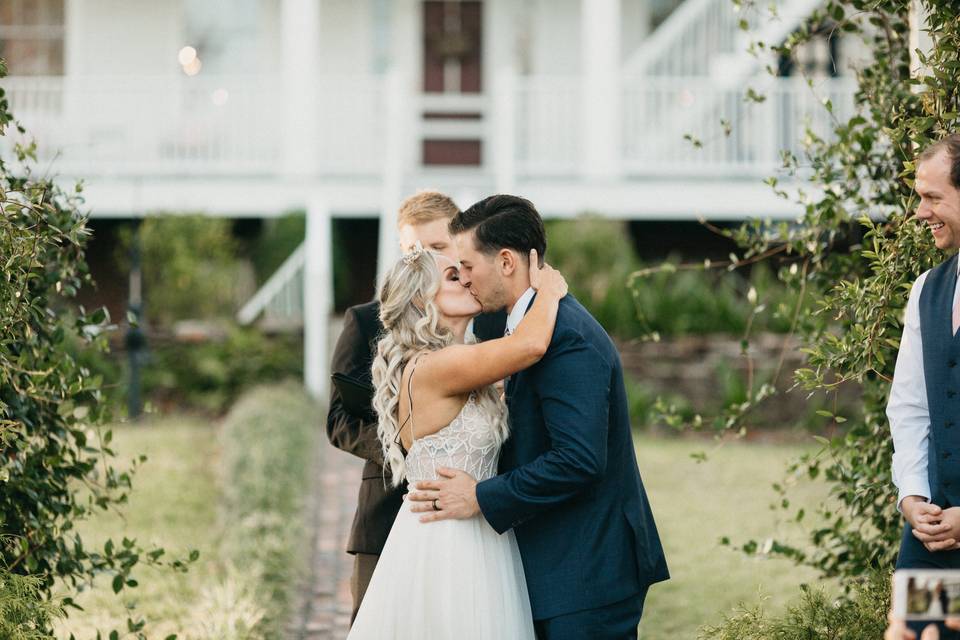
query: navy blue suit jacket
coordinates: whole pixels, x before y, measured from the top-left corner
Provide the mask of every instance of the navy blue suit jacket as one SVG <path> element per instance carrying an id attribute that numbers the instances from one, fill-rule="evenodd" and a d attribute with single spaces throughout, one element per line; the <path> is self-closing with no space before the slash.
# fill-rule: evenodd
<path id="1" fill-rule="evenodd" d="M 614 603 L 640 593 L 643 587 L 669 578 L 665 557 L 637 465 L 619 353 L 602 327 L 572 295 L 560 301 L 556 325 L 549 349 L 541 362 L 509 378 L 506 391 L 512 433 L 501 451 L 499 475 L 477 485 L 477 496 L 483 516 L 500 534 L 513 528 L 520 548 L 534 619 L 544 619 Z"/>

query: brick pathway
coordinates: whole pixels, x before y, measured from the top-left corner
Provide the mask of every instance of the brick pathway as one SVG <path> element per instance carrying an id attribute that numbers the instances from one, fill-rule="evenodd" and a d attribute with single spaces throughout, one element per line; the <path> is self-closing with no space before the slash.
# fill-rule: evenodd
<path id="1" fill-rule="evenodd" d="M 363 461 L 336 449 L 328 442 L 325 433 L 320 433 L 317 456 L 316 473 L 310 517 L 312 523 L 311 542 L 312 556 L 307 582 L 301 591 L 302 599 L 296 606 L 289 637 L 295 640 L 343 640 L 347 634 L 352 606 L 349 582 L 353 566 L 353 557 L 345 552 L 346 544 L 355 509 Z"/>

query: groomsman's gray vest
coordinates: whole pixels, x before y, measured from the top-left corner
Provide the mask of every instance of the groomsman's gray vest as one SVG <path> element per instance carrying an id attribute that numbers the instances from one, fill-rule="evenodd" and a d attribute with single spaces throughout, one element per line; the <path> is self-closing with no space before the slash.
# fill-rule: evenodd
<path id="1" fill-rule="evenodd" d="M 932 502 L 944 508 L 960 505 L 960 336 L 954 335 L 952 329 L 953 298 L 957 280 L 957 268 L 958 256 L 954 256 L 932 270 L 926 278 L 919 301 L 924 373 L 931 428 L 929 444 L 928 471 Z"/>

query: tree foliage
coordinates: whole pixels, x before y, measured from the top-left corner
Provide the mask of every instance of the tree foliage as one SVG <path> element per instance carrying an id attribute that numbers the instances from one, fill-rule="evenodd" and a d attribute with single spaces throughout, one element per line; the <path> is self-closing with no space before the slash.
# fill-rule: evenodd
<path id="1" fill-rule="evenodd" d="M 815 639 L 876 640 L 883 636 L 889 604 L 889 583 L 886 572 L 874 572 L 854 586 L 854 597 L 837 601 L 827 595 L 823 589 L 802 585 L 799 601 L 790 605 L 782 616 L 769 616 L 764 610 L 762 604 L 751 607 L 744 606 L 726 617 L 721 625 L 707 626 L 701 630 L 700 638 L 715 640 L 810 640 Z"/>
<path id="2" fill-rule="evenodd" d="M 201 214 L 183 215 L 166 214 L 147 217 L 139 224 L 139 241 L 141 249 L 145 315 L 152 323 L 165 328 L 181 319 L 229 319 L 254 290 L 253 274 L 250 268 L 239 256 L 239 242 L 233 237 L 230 219 L 205 216 Z M 128 255 L 134 238 L 131 228 L 124 228 L 120 237 L 121 254 L 117 263 L 125 266 L 129 264 Z"/>
<path id="3" fill-rule="evenodd" d="M 137 585 L 133 570 L 140 564 L 167 564 L 181 570 L 187 565 L 183 560 L 165 561 L 163 548 L 144 548 L 134 540 L 106 541 L 102 548 L 89 548 L 75 528 L 76 523 L 102 510 L 115 508 L 126 501 L 135 467 L 146 458 L 135 461 L 129 470 L 112 466 L 111 433 L 101 428 L 107 414 L 101 393 L 102 379 L 94 376 L 71 355 L 68 343 L 78 342 L 84 349 L 105 349 L 110 320 L 105 310 L 74 309 L 67 303 L 90 278 L 83 255 L 89 235 L 82 207 L 82 184 L 68 192 L 34 169 L 36 143 L 25 141 L 25 129 L 16 121 L 0 88 L 0 141 L 7 152 L 0 160 L 0 256 L 3 266 L 0 282 L 0 528 L 0 568 L 17 576 L 30 576 L 30 580 L 4 583 L 32 586 L 46 599 L 52 599 L 56 584 L 76 588 L 105 573 L 117 593 Z M 49 610 L 39 606 L 33 621 L 43 633 L 49 632 Z M 129 620 L 124 633 L 143 637 L 143 621 Z M 69 596 L 61 601 L 65 607 L 76 606 Z M 0 79 L 7 73 L 0 61 Z"/>
<path id="4" fill-rule="evenodd" d="M 787 557 L 819 569 L 823 575 L 844 577 L 847 587 L 874 569 L 892 569 L 902 525 L 891 480 L 892 441 L 884 411 L 902 329 L 903 311 L 912 282 L 923 272 L 946 258 L 934 248 L 929 232 L 913 218 L 918 201 L 912 190 L 916 155 L 935 140 L 957 130 L 960 107 L 960 7 L 952 0 L 924 0 L 933 48 L 920 59 L 930 71 L 918 77 L 911 74 L 909 2 L 887 0 L 831 0 L 784 43 L 753 43 L 754 51 L 790 55 L 811 38 L 827 31 L 865 40 L 871 57 L 857 71 L 856 113 L 840 119 L 829 100 L 822 101 L 833 120 L 833 136 L 823 137 L 808 129 L 804 154 L 783 153 L 782 173 L 768 181 L 781 197 L 796 201 L 801 213 L 795 224 L 755 220 L 728 234 L 742 247 L 729 269 L 763 260 L 776 263 L 780 280 L 794 291 L 795 305 L 788 320 L 807 357 L 806 365 L 793 372 L 796 384 L 810 393 L 835 398 L 840 387 L 854 382 L 862 388 L 862 410 L 850 417 L 824 411 L 829 438 L 821 438 L 822 450 L 799 460 L 788 469 L 787 481 L 778 486 L 782 515 L 801 521 L 808 515 L 791 508 L 787 486 L 801 477 L 826 479 L 831 488 L 831 501 L 823 506 L 806 546 L 788 545 L 774 540 L 746 542 L 743 550 Z M 729 409 L 724 420 L 698 422 L 718 425 L 723 432 L 741 429 L 743 419 L 759 402 L 776 403 L 778 395 L 767 387 L 751 389 L 749 402 Z M 810 91 L 818 92 L 817 81 L 809 79 Z M 748 100 L 763 100 L 756 92 Z"/>

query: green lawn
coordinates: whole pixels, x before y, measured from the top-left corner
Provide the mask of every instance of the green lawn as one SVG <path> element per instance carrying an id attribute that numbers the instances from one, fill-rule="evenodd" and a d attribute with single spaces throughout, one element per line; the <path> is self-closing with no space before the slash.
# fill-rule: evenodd
<path id="1" fill-rule="evenodd" d="M 95 630 L 125 629 L 125 604 L 135 604 L 137 612 L 148 620 L 148 637 L 162 638 L 171 633 L 181 633 L 193 627 L 191 620 L 202 614 L 202 604 L 211 585 L 215 584 L 220 569 L 216 563 L 218 486 L 216 477 L 218 452 L 215 427 L 208 421 L 179 417 L 160 419 L 136 426 L 114 426 L 114 445 L 118 454 L 117 467 L 143 452 L 149 458 L 133 478 L 134 490 L 122 516 L 107 512 L 79 526 L 88 547 L 100 546 L 109 536 L 119 542 L 123 536 L 135 538 L 144 546 L 154 543 L 167 549 L 167 554 L 183 556 L 192 548 L 200 549 L 201 557 L 186 574 L 146 567 L 134 571 L 140 585 L 117 596 L 110 589 L 110 576 L 99 577 L 93 590 L 81 594 L 77 601 L 86 611 L 73 613 L 58 627 L 58 637 L 68 638 L 71 631 L 81 640 L 95 637 Z"/>
<path id="2" fill-rule="evenodd" d="M 641 625 L 641 637 L 650 640 L 673 638 L 693 640 L 701 626 L 721 622 L 723 614 L 741 603 L 757 604 L 760 592 L 769 597 L 768 605 L 775 610 L 799 594 L 798 584 L 816 580 L 814 571 L 796 567 L 788 561 L 751 558 L 720 544 L 720 538 L 727 535 L 734 544 L 753 538 L 763 540 L 774 534 L 803 543 L 803 532 L 794 525 L 774 523 L 777 515 L 768 508 L 776 497 L 770 483 L 782 480 L 786 461 L 805 451 L 799 446 L 730 442 L 717 449 L 713 441 L 700 441 L 653 439 L 641 436 L 636 443 L 640 468 L 663 541 L 672 579 L 650 588 Z M 790 491 L 792 505 L 806 505 L 808 513 L 826 497 L 826 485 L 803 482 Z M 708 461 L 699 463 L 690 457 L 690 453 L 708 451 Z"/>
<path id="3" fill-rule="evenodd" d="M 804 450 L 798 446 L 732 442 L 711 453 L 706 463 L 697 463 L 689 454 L 714 447 L 714 443 L 641 437 L 636 441 L 640 466 L 656 516 L 673 578 L 650 589 L 641 630 L 645 639 L 679 638 L 693 640 L 702 624 L 720 622 L 723 613 L 741 602 L 756 603 L 760 588 L 776 608 L 798 593 L 797 584 L 816 579 L 813 572 L 795 568 L 790 562 L 752 559 L 719 544 L 721 536 L 729 536 L 734 542 L 767 537 L 774 531 L 774 515 L 768 507 L 775 497 L 769 484 L 781 479 L 785 461 Z M 134 480 L 135 491 L 123 518 L 109 513 L 81 526 L 88 544 L 125 535 L 147 543 L 154 541 L 175 553 L 198 547 L 202 556 L 187 575 L 144 568 L 136 573 L 141 585 L 119 599 L 111 592 L 109 576 L 99 580 L 95 589 L 78 598 L 87 611 L 74 613 L 59 629 L 61 637 L 93 638 L 93 630 L 120 627 L 125 619 L 124 602 L 135 601 L 138 612 L 148 618 L 150 638 L 191 631 L 204 611 L 203 603 L 214 585 L 220 585 L 222 570 L 217 561 L 219 488 L 216 475 L 220 460 L 215 427 L 209 422 L 173 416 L 139 426 L 115 427 L 115 444 L 122 461 L 144 451 L 150 458 Z M 803 485 L 791 494 L 795 502 L 813 506 L 825 497 L 824 486 Z M 779 531 L 800 539 L 797 528 L 781 527 Z"/>

